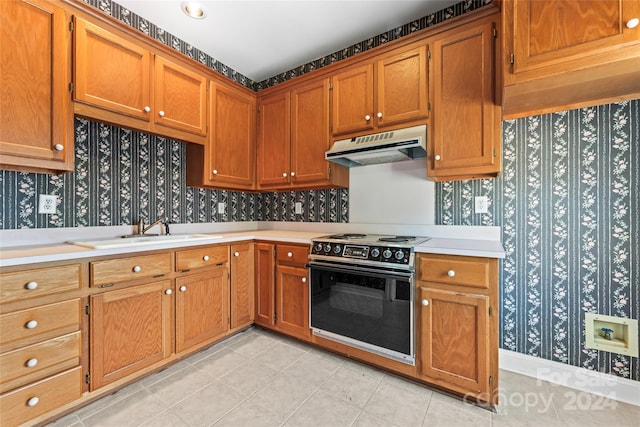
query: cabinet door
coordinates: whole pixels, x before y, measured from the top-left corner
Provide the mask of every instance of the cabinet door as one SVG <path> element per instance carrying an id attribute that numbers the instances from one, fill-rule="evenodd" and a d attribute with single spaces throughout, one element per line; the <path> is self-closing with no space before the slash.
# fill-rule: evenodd
<path id="1" fill-rule="evenodd" d="M 74 100 L 147 121 L 152 113 L 150 95 L 151 53 L 135 43 L 75 16 L 74 45 Z"/>
<path id="2" fill-rule="evenodd" d="M 278 330 L 284 332 L 301 339 L 309 339 L 310 335 L 309 320 L 309 296 L 308 269 L 303 268 L 277 265 L 276 293 L 276 326 Z"/>
<path id="3" fill-rule="evenodd" d="M 494 48 L 493 29 L 495 25 L 494 18 L 487 19 L 445 32 L 432 41 L 431 45 L 433 49 L 431 62 L 433 82 L 432 88 L 434 108 L 432 112 L 433 125 L 428 164 L 428 175 L 434 177 L 462 175 L 468 177 L 481 176 L 485 174 L 497 174 L 500 170 L 500 158 L 497 151 L 500 144 L 499 125 L 499 110 L 493 102 L 494 77 L 493 54 Z"/>
<path id="4" fill-rule="evenodd" d="M 255 155 L 255 132 L 256 102 L 255 97 L 242 91 L 211 82 L 210 83 L 211 98 L 210 103 L 210 137 L 205 150 L 207 161 L 206 171 L 209 183 L 213 185 L 221 183 L 238 185 L 249 189 L 254 185 Z"/>
<path id="5" fill-rule="evenodd" d="M 415 49 L 388 57 L 377 62 L 377 98 L 375 116 L 376 123 L 378 127 L 427 118 L 428 112 L 428 84 L 427 45 Z"/>
<path id="6" fill-rule="evenodd" d="M 513 10 L 513 37 L 514 43 L 512 52 L 514 56 L 513 73 L 518 73 L 541 67 L 562 63 L 582 57 L 614 50 L 626 44 L 640 42 L 640 25 L 630 29 L 625 25 L 633 18 L 640 18 L 640 3 L 636 0 L 599 0 L 595 1 L 575 0 L 513 0 L 505 5 Z"/>
<path id="7" fill-rule="evenodd" d="M 156 55 L 155 60 L 154 87 L 154 105 L 153 114 L 156 124 L 200 135 L 206 135 L 207 127 L 207 80 L 204 76 L 169 61 Z"/>
<path id="8" fill-rule="evenodd" d="M 291 94 L 292 111 L 291 120 L 291 179 L 294 184 L 299 185 L 327 182 L 328 178 L 328 163 L 324 157 L 326 151 L 330 148 L 329 129 L 329 80 L 325 79 L 318 82 L 294 89 Z"/>
<path id="9" fill-rule="evenodd" d="M 176 279 L 176 354 L 193 347 L 212 341 L 226 334 L 229 321 L 228 315 L 229 297 L 228 291 L 229 287 L 227 267 L 225 267 Z"/>
<path id="10" fill-rule="evenodd" d="M 373 97 L 373 64 L 366 64 L 340 73 L 332 77 L 332 134 L 337 135 L 373 129 L 374 102 Z"/>
<path id="11" fill-rule="evenodd" d="M 25 170 L 43 170 L 64 171 L 73 170 L 73 111 L 68 89 L 70 81 L 70 43 L 67 18 L 64 11 L 50 3 L 37 0 L 25 1 L 0 1 L 0 85 L 2 92 L 0 99 L 0 166 Z"/>
<path id="12" fill-rule="evenodd" d="M 255 260 L 254 264 L 255 270 L 255 323 L 265 326 L 273 326 L 275 322 L 274 316 L 275 314 L 275 296 L 274 292 L 275 288 L 275 248 L 273 244 L 263 243 L 257 243 L 254 245 L 255 253 Z"/>
<path id="13" fill-rule="evenodd" d="M 258 158 L 258 185 L 264 187 L 287 186 L 290 182 L 290 110 L 290 93 L 286 92 L 263 98 L 260 102 L 259 113 Z"/>
<path id="14" fill-rule="evenodd" d="M 254 320 L 254 282 L 253 259 L 253 244 L 249 243 L 241 244 L 231 245 L 231 289 L 230 302 L 230 328 L 232 329 L 248 325 Z"/>
<path id="15" fill-rule="evenodd" d="M 172 297 L 164 292 L 172 287 L 171 281 L 166 280 L 90 296 L 90 346 L 91 390 L 94 390 L 162 360 L 171 354 Z"/>
<path id="16" fill-rule="evenodd" d="M 489 372 L 490 364 L 489 341 L 489 321 L 488 308 L 489 297 L 421 287 L 419 290 L 418 311 L 420 315 L 420 373 L 428 379 L 432 379 L 438 384 L 450 387 L 457 391 L 479 394 L 489 392 Z"/>

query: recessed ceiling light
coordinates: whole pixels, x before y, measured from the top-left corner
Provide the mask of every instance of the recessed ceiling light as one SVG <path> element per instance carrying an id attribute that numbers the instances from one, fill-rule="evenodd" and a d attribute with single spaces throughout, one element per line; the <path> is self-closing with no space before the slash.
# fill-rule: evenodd
<path id="1" fill-rule="evenodd" d="M 203 8 L 200 4 L 196 2 L 185 1 L 181 3 L 181 7 L 184 13 L 188 16 L 197 19 L 201 19 L 205 18 L 206 14 L 205 10 Z"/>

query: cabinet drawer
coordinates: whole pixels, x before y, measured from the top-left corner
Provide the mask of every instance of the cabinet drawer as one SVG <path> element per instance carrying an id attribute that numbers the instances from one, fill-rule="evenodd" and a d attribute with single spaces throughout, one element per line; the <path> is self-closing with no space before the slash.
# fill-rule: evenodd
<path id="1" fill-rule="evenodd" d="M 81 285 L 81 268 L 80 264 L 62 266 L 5 273 L 0 274 L 0 299 L 3 303 L 30 298 L 48 295 L 56 293 L 79 289 Z"/>
<path id="2" fill-rule="evenodd" d="M 171 273 L 171 253 L 163 253 L 151 255 L 132 257 L 93 262 L 91 264 L 91 287 L 98 287 L 110 284 L 114 284 L 131 280 L 150 277 L 157 277 Z"/>
<path id="3" fill-rule="evenodd" d="M 0 393 L 7 391 L 73 367 L 79 364 L 81 353 L 81 331 L 76 332 L 12 351 L 0 355 Z"/>
<path id="4" fill-rule="evenodd" d="M 82 377 L 81 366 L 70 370 L 0 396 L 0 426 L 16 426 L 82 397 Z"/>
<path id="5" fill-rule="evenodd" d="M 214 246 L 176 252 L 176 270 L 179 271 L 188 270 L 197 268 L 214 266 L 217 264 L 228 263 L 228 246 Z"/>
<path id="6" fill-rule="evenodd" d="M 300 266 L 304 266 L 308 261 L 309 247 L 305 246 L 285 245 L 277 244 L 276 255 L 277 263 L 290 264 L 294 264 Z"/>
<path id="7" fill-rule="evenodd" d="M 66 327 L 79 325 L 81 321 L 81 309 L 80 298 L 71 300 L 5 314 L 0 316 L 0 344 L 5 344 L 16 340 L 30 338 L 42 334 Z"/>
<path id="8" fill-rule="evenodd" d="M 418 280 L 460 285 L 488 289 L 490 281 L 490 266 L 491 260 L 486 258 L 458 256 L 420 255 L 418 266 Z"/>

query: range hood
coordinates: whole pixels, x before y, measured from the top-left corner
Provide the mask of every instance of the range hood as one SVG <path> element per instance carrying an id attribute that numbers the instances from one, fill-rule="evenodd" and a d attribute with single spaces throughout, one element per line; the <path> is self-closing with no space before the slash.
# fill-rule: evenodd
<path id="1" fill-rule="evenodd" d="M 412 127 L 335 141 L 330 150 L 325 153 L 325 159 L 349 167 L 353 167 L 393 162 L 426 157 L 426 124 Z"/>

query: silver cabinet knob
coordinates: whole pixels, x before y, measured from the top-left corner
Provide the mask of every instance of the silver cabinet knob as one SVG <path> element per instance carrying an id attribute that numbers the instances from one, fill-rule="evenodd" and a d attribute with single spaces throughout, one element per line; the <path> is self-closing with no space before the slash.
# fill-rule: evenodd
<path id="1" fill-rule="evenodd" d="M 449 270 L 447 273 L 448 276 L 451 277 L 455 277 L 456 274 L 454 270 Z"/>
<path id="2" fill-rule="evenodd" d="M 165 112 L 161 110 L 160 112 L 159 110 L 159 115 L 160 117 L 164 117 L 165 116 Z"/>
<path id="3" fill-rule="evenodd" d="M 216 169 L 215 169 L 211 172 L 215 175 L 219 174 L 218 173 L 218 170 Z"/>
<path id="4" fill-rule="evenodd" d="M 295 172 L 292 171 L 290 174 L 291 177 L 294 177 L 295 176 Z"/>
<path id="5" fill-rule="evenodd" d="M 181 292 L 185 292 L 187 289 L 188 288 L 184 285 L 179 288 L 179 289 Z"/>
<path id="6" fill-rule="evenodd" d="M 378 118 L 382 118 L 382 113 L 380 112 L 378 112 L 377 115 Z"/>
<path id="7" fill-rule="evenodd" d="M 144 109 L 144 111 L 148 113 L 149 111 L 150 113 L 151 109 L 149 106 L 145 106 Z"/>
<path id="8" fill-rule="evenodd" d="M 139 266 L 134 266 L 132 270 L 135 273 L 137 273 L 141 271 L 143 269 Z"/>
<path id="9" fill-rule="evenodd" d="M 35 320 L 29 320 L 25 325 L 27 329 L 34 329 L 38 326 L 38 322 Z"/>
<path id="10" fill-rule="evenodd" d="M 427 306 L 429 305 L 429 301 L 427 299 L 423 299 L 421 303 L 422 303 L 422 305 L 426 307 Z"/>
<path id="11" fill-rule="evenodd" d="M 39 402 L 39 398 L 37 397 L 33 397 L 29 399 L 28 398 L 27 404 L 29 407 L 33 407 L 37 405 Z"/>
<path id="12" fill-rule="evenodd" d="M 62 151 L 64 148 L 65 147 L 61 144 L 57 144 L 54 146 L 55 150 L 60 151 Z"/>
<path id="13" fill-rule="evenodd" d="M 240 255 L 239 252 L 235 251 L 237 252 L 234 252 L 234 256 L 237 257 Z"/>
<path id="14" fill-rule="evenodd" d="M 435 155 L 434 158 L 437 162 L 438 161 L 441 159 L 441 156 L 439 155 Z"/>
<path id="15" fill-rule="evenodd" d="M 633 18 L 628 21 L 627 20 L 626 27 L 629 29 L 633 29 L 637 27 L 640 22 L 640 20 L 637 18 Z"/>
<path id="16" fill-rule="evenodd" d="M 288 252 L 287 255 L 290 259 L 293 255 L 292 252 Z"/>
<path id="17" fill-rule="evenodd" d="M 365 115 L 365 119 L 366 121 L 370 121 L 371 117 L 370 115 Z"/>
<path id="18" fill-rule="evenodd" d="M 203 261 L 209 261 L 210 257 L 208 255 L 204 255 L 206 256 L 203 256 Z"/>
<path id="19" fill-rule="evenodd" d="M 307 282 L 307 278 L 306 277 L 302 277 L 301 279 L 302 283 L 306 283 Z"/>
<path id="20" fill-rule="evenodd" d="M 173 293 L 172 289 L 167 289 L 166 291 L 165 289 L 165 294 L 167 295 L 171 295 Z"/>
<path id="21" fill-rule="evenodd" d="M 38 363 L 38 359 L 36 358 L 32 358 L 26 361 L 26 366 L 32 368 L 30 367 L 35 367 Z"/>
<path id="22" fill-rule="evenodd" d="M 30 282 L 28 282 L 25 287 L 29 290 L 34 290 L 38 288 L 38 283 L 34 281 Z"/>
<path id="23" fill-rule="evenodd" d="M 283 173 L 283 177 L 285 177 L 285 178 L 289 175 L 286 173 L 287 172 Z"/>

